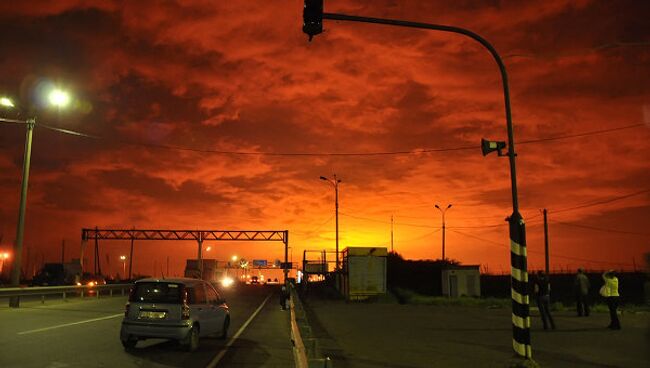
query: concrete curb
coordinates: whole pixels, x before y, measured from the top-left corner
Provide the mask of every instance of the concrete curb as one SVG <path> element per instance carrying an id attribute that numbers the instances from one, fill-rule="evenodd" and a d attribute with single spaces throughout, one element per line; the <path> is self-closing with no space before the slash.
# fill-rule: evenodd
<path id="1" fill-rule="evenodd" d="M 318 339 L 312 336 L 312 330 L 308 322 L 307 317 L 301 302 L 293 285 L 290 286 L 290 298 L 289 302 L 291 314 L 291 335 L 293 346 L 294 359 L 296 368 L 333 368 L 333 361 L 328 357 L 321 358 L 319 348 Z"/>

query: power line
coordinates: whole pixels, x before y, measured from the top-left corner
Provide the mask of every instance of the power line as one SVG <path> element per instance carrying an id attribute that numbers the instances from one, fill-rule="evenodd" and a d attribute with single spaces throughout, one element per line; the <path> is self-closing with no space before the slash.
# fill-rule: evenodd
<path id="1" fill-rule="evenodd" d="M 568 256 L 557 254 L 553 254 L 552 257 L 579 261 L 586 262 L 604 264 L 608 264 L 625 265 L 632 266 L 632 264 L 621 262 L 605 261 L 588 259 L 576 257 Z M 462 232 L 455 230 L 450 230 L 461 235 L 492 244 L 497 245 L 501 248 L 506 248 L 505 244 L 500 243 L 495 241 L 483 238 Z M 527 247 L 527 252 L 531 253 L 544 254 L 543 251 L 532 250 Z"/>
<path id="2" fill-rule="evenodd" d="M 615 233 L 632 235 L 645 236 L 650 237 L 650 233 L 645 233 L 626 231 L 619 230 L 606 228 L 602 228 L 593 226 L 579 224 L 553 220 L 552 223 L 556 223 L 562 225 L 576 227 L 591 230 L 611 233 Z"/>
<path id="3" fill-rule="evenodd" d="M 413 155 L 425 153 L 431 153 L 470 150 L 478 150 L 478 145 L 443 148 L 422 149 L 403 151 L 361 152 L 265 152 L 243 151 L 233 151 L 193 148 L 160 144 L 127 141 L 121 140 L 113 140 L 122 144 L 169 150 L 177 150 L 201 153 L 226 154 L 231 155 L 254 156 L 286 156 L 290 157 L 313 156 L 379 156 L 402 155 Z M 644 124 L 640 123 L 626 126 L 579 133 L 575 134 L 518 141 L 517 144 L 529 144 L 564 139 L 574 138 L 607 133 L 644 126 Z M 47 129 L 71 135 L 76 136 L 94 139 L 107 139 L 103 137 L 56 127 L 46 124 L 40 123 L 36 126 L 41 126 Z"/>
<path id="4" fill-rule="evenodd" d="M 359 216 L 343 213 L 339 211 L 339 215 L 340 214 L 347 217 L 363 220 L 380 223 L 386 224 L 390 224 L 390 221 L 386 221 L 375 219 Z M 441 229 L 441 227 L 431 226 L 427 225 L 415 224 L 396 222 L 394 222 L 394 225 L 408 226 L 413 227 L 424 228 L 437 229 Z"/>
<path id="5" fill-rule="evenodd" d="M 593 201 L 562 209 L 548 212 L 553 214 L 560 213 L 570 211 L 578 209 L 586 208 L 595 206 L 605 204 L 624 199 L 646 193 L 650 193 L 650 189 L 644 189 L 639 191 L 619 196 L 606 199 Z"/>
<path id="6" fill-rule="evenodd" d="M 640 47 L 649 46 L 650 42 L 646 41 L 637 41 L 629 42 L 616 41 L 607 43 L 587 48 L 579 49 L 567 52 L 560 52 L 541 54 L 540 53 L 534 54 L 507 54 L 504 59 L 520 57 L 527 58 L 536 58 L 547 59 L 559 57 L 569 56 L 582 55 L 603 50 L 626 47 Z"/>
<path id="7" fill-rule="evenodd" d="M 643 122 L 636 124 L 620 127 L 598 130 L 586 132 L 567 135 L 553 137 L 533 139 L 531 140 L 525 140 L 517 142 L 517 144 L 526 144 L 557 140 L 575 138 L 595 135 L 608 133 L 618 131 L 639 127 L 644 126 Z"/>

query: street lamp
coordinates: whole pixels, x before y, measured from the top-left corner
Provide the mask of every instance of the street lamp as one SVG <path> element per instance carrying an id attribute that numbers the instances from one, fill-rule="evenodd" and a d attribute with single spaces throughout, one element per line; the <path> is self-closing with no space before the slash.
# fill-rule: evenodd
<path id="1" fill-rule="evenodd" d="M 508 150 L 505 155 L 509 157 L 513 214 L 508 218 L 509 224 L 511 259 L 511 285 L 512 307 L 513 348 L 518 355 L 527 359 L 531 359 L 530 324 L 527 261 L 524 220 L 519 212 L 518 203 L 514 138 L 507 72 L 502 59 L 496 50 L 486 39 L 472 31 L 459 27 L 389 19 L 373 18 L 323 12 L 323 0 L 305 0 L 303 12 L 303 32 L 308 34 L 310 42 L 314 35 L 322 33 L 322 19 L 380 24 L 438 31 L 460 34 L 471 38 L 479 43 L 488 50 L 498 66 L 501 75 L 504 98 L 506 123 L 508 139 L 507 146 Z M 499 142 L 481 141 L 484 155 L 493 149 L 499 151 L 505 147 Z"/>
<path id="2" fill-rule="evenodd" d="M 336 263 L 335 270 L 339 271 L 339 228 L 338 211 L 339 207 L 338 198 L 338 184 L 341 183 L 341 180 L 337 178 L 336 174 L 333 174 L 333 179 L 330 179 L 324 176 L 320 176 L 320 179 L 328 182 L 334 186 L 335 192 L 335 236 L 336 238 L 335 245 Z"/>
<path id="3" fill-rule="evenodd" d="M 445 214 L 448 209 L 452 207 L 452 204 L 448 204 L 448 205 L 444 210 L 437 204 L 435 204 L 435 208 L 436 208 L 441 212 L 442 216 L 442 260 L 445 261 L 445 227 L 446 229 L 445 222 Z"/>
<path id="4" fill-rule="evenodd" d="M 36 117 L 30 117 L 23 121 L 21 120 L 0 119 L 6 121 L 24 123 L 26 126 L 26 133 L 24 154 L 19 212 L 16 235 L 16 240 L 14 250 L 14 257 L 11 278 L 11 285 L 15 287 L 19 286 L 20 282 L 22 254 L 24 235 L 24 227 L 27 193 L 29 176 L 32 144 L 33 131 L 36 121 Z M 49 93 L 48 98 L 51 105 L 59 107 L 64 107 L 68 105 L 71 99 L 69 94 L 59 89 L 54 89 Z M 14 109 L 15 103 L 8 97 L 0 97 L 0 105 L 6 108 Z M 10 300 L 10 307 L 19 307 L 19 297 L 12 297 Z"/>
<path id="5" fill-rule="evenodd" d="M 4 252 L 0 253 L 0 277 L 2 276 L 2 272 L 4 267 L 4 263 L 10 256 L 11 255 L 7 252 Z"/>
<path id="6" fill-rule="evenodd" d="M 120 258 L 123 264 L 123 277 L 126 276 L 126 261 L 127 257 L 125 255 L 121 255 Z"/>
<path id="7" fill-rule="evenodd" d="M 2 106 L 6 108 L 11 108 L 15 107 L 14 103 L 13 102 L 10 98 L 6 97 L 0 97 L 0 106 Z"/>

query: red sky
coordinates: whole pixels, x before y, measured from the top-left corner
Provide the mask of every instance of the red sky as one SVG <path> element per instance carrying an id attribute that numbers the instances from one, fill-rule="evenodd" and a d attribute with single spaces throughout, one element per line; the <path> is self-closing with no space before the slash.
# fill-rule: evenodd
<path id="1" fill-rule="evenodd" d="M 340 246 L 390 246 L 390 215 L 395 217 L 394 249 L 409 259 L 441 258 L 440 213 L 432 206 L 454 204 L 447 214 L 447 256 L 468 264 L 482 264 L 492 272 L 509 271 L 509 245 L 506 218 L 512 211 L 508 160 L 480 154 L 480 138 L 506 140 L 501 82 L 496 64 L 479 44 L 460 35 L 365 24 L 324 21 L 325 31 L 310 43 L 302 32 L 302 1 L 147 1 L 68 1 L 44 2 L 25 1 L 0 4 L 0 50 L 0 92 L 18 98 L 26 110 L 36 111 L 40 123 L 102 137 L 94 139 L 68 135 L 38 126 L 35 130 L 25 232 L 30 262 L 59 260 L 61 239 L 66 239 L 68 258 L 79 254 L 80 228 L 247 229 L 289 229 L 294 262 L 301 258 L 303 249 L 334 249 L 334 190 L 318 176 L 340 176 Z M 530 269 L 543 267 L 543 228 L 539 209 L 548 208 L 552 268 L 633 268 L 650 249 L 650 45 L 649 3 L 640 1 L 419 1 L 325 1 L 325 11 L 453 25 L 473 30 L 490 40 L 504 58 L 510 80 L 517 158 L 520 209 L 527 222 Z M 15 239 L 25 127 L 0 123 L 0 248 L 11 248 Z M 170 255 L 172 271 L 179 273 L 185 258 L 195 256 L 196 248 L 192 242 L 137 243 L 135 272 L 150 273 Z M 281 258 L 280 243 L 218 243 L 209 256 L 224 260 L 234 253 L 249 258 Z M 37 97 L 49 84 L 68 88 L 75 96 L 74 109 L 54 113 L 39 105 Z M 221 154 L 207 151 L 278 153 L 362 153 L 406 151 L 411 154 L 356 156 L 290 156 Z M 100 243 L 116 273 L 128 243 Z M 420 150 L 467 147 L 476 148 L 424 153 Z M 523 144 L 527 141 L 576 135 L 584 136 Z M 205 152 L 158 148 L 154 145 L 197 149 Z"/>

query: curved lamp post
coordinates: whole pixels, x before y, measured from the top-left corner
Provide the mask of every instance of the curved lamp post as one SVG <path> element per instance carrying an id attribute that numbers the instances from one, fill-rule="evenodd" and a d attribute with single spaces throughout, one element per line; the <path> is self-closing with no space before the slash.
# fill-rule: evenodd
<path id="1" fill-rule="evenodd" d="M 11 275 L 11 285 L 15 287 L 19 287 L 22 263 L 22 255 L 24 235 L 24 227 L 28 184 L 30 168 L 32 144 L 33 131 L 36 121 L 36 117 L 30 117 L 25 120 L 17 120 L 0 118 L 0 120 L 15 123 L 22 123 L 26 125 L 26 132 L 22 178 L 20 202 L 15 244 L 13 264 Z M 53 89 L 47 96 L 50 104 L 59 108 L 66 107 L 70 101 L 70 95 L 66 92 L 59 89 Z M 7 97 L 0 97 L 0 105 L 6 108 L 14 109 L 15 105 L 11 99 Z M 10 299 L 10 307 L 18 307 L 20 302 L 16 296 Z"/>
<path id="2" fill-rule="evenodd" d="M 338 184 L 341 183 L 341 180 L 337 178 L 336 174 L 333 174 L 333 179 L 330 179 L 324 176 L 320 176 L 320 179 L 328 182 L 334 186 L 335 192 L 335 230 L 336 228 L 335 235 L 336 238 L 335 243 L 335 252 L 336 256 L 335 269 L 337 272 L 339 269 L 339 229 L 338 210 L 339 206 L 338 201 Z"/>
<path id="3" fill-rule="evenodd" d="M 469 30 L 453 26 L 414 22 L 398 20 L 365 17 L 323 12 L 323 0 L 305 0 L 303 12 L 303 32 L 307 34 L 310 40 L 316 35 L 322 32 L 322 19 L 380 24 L 455 33 L 469 37 L 478 42 L 489 51 L 499 68 L 502 80 L 508 140 L 508 155 L 510 166 L 513 214 L 508 218 L 511 250 L 511 286 L 512 308 L 513 348 L 519 356 L 531 359 L 531 354 L 528 282 L 525 234 L 525 225 L 518 208 L 518 202 L 516 178 L 515 151 L 509 92 L 508 80 L 505 66 L 502 59 L 494 47 L 483 37 Z M 500 149 L 505 148 L 504 142 L 482 140 L 483 155 L 496 150 L 501 153 Z"/>

